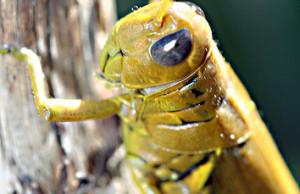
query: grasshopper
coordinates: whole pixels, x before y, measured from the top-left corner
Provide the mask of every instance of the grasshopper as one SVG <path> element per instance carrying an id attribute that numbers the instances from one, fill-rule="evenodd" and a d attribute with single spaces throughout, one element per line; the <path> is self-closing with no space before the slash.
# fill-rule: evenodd
<path id="1" fill-rule="evenodd" d="M 231 194 L 235 193 L 244 194 L 298 194 L 299 190 L 277 149 L 265 125 L 257 112 L 255 104 L 250 98 L 246 90 L 230 66 L 222 56 L 213 40 L 210 27 L 201 8 L 191 3 L 163 0 L 159 2 L 154 2 L 133 12 L 119 21 L 115 26 L 101 53 L 100 62 L 100 77 L 114 85 L 122 88 L 125 92 L 119 96 L 104 100 L 58 99 L 47 97 L 44 85 L 45 81 L 39 57 L 32 50 L 25 48 L 18 49 L 14 47 L 7 46 L 0 50 L 1 54 L 10 54 L 22 61 L 26 61 L 29 65 L 29 70 L 37 108 L 41 116 L 50 121 L 78 121 L 90 119 L 99 119 L 118 114 L 122 121 L 122 128 L 123 138 L 126 149 L 126 160 L 132 178 L 141 194 Z"/>

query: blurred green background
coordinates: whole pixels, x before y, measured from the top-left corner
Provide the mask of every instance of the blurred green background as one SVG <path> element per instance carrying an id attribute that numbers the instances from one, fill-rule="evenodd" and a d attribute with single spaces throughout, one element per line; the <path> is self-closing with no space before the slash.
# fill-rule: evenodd
<path id="1" fill-rule="evenodd" d="M 297 180 L 300 184 L 300 85 L 300 0 L 251 0 L 247 1 L 233 0 L 193 0 L 193 2 L 199 5 L 204 11 L 213 31 L 214 37 L 226 59 L 230 62 L 242 81 L 243 81 L 259 109 L 263 118 L 267 124 L 281 152 Z M 142 6 L 148 3 L 146 0 L 117 0 L 118 16 L 119 18 L 130 12 L 137 6 Z"/>

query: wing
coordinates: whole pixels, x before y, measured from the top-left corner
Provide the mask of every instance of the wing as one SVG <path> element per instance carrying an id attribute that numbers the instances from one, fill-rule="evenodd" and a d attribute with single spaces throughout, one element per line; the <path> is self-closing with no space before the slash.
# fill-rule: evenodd
<path id="1" fill-rule="evenodd" d="M 245 125 L 251 134 L 248 140 L 234 147 L 224 149 L 216 165 L 216 168 L 213 175 L 213 187 L 214 193 L 221 194 L 231 194 L 235 193 L 242 194 L 299 194 L 299 189 L 296 183 L 293 179 L 276 146 L 268 130 L 259 115 L 254 104 L 251 100 L 247 92 L 229 65 L 225 61 L 219 52 L 216 47 L 213 53 L 213 61 L 220 71 L 221 78 L 226 97 Z M 225 127 L 224 131 L 230 131 L 234 121 L 227 120 L 222 126 Z M 220 120 L 222 120 L 222 115 L 220 115 Z"/>

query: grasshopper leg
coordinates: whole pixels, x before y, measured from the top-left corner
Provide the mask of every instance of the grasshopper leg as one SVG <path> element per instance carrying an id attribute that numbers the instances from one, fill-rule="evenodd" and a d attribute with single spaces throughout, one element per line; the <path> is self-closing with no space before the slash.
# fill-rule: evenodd
<path id="1" fill-rule="evenodd" d="M 11 55 L 20 61 L 28 63 L 31 82 L 34 95 L 35 99 L 35 103 L 39 113 L 44 118 L 49 121 L 78 121 L 92 119 L 98 119 L 107 117 L 111 116 L 119 111 L 120 107 L 120 102 L 118 97 L 104 100 L 92 100 L 70 99 L 62 99 L 50 98 L 47 96 L 47 92 L 45 88 L 45 76 L 42 69 L 41 61 L 38 55 L 31 50 L 27 48 L 23 48 L 19 49 L 14 46 L 9 44 L 5 44 L 0 50 L 0 54 L 7 54 Z"/>

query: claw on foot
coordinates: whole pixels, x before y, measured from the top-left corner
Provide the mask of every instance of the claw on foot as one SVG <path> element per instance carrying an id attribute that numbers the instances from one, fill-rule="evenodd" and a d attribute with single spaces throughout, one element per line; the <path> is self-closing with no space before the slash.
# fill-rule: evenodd
<path id="1" fill-rule="evenodd" d="M 11 44 L 3 44 L 1 48 L 0 49 L 0 54 L 11 54 L 19 50 L 17 48 L 15 45 Z"/>
<path id="2" fill-rule="evenodd" d="M 0 46 L 0 55 L 3 54 L 1 55 L 9 54 L 16 58 L 17 59 L 21 61 L 24 61 L 26 58 L 26 54 L 23 53 L 22 50 L 24 48 L 20 49 L 16 46 L 12 44 L 2 44 L 4 45 Z"/>

